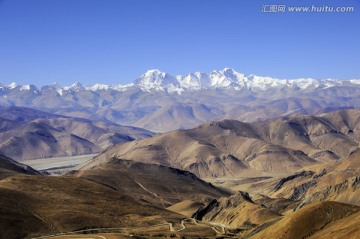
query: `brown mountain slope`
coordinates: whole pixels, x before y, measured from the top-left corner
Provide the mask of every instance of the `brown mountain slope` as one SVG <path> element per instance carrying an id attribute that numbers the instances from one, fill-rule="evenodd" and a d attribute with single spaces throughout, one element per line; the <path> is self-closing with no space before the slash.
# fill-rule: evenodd
<path id="1" fill-rule="evenodd" d="M 228 226 L 236 228 L 241 227 L 252 227 L 263 224 L 267 221 L 276 219 L 281 217 L 281 215 L 264 207 L 262 207 L 254 203 L 247 193 L 243 192 L 239 192 L 229 197 L 224 197 L 217 200 L 214 200 L 205 207 L 201 208 L 194 214 L 194 218 L 203 221 L 219 223 Z"/>
<path id="2" fill-rule="evenodd" d="M 311 239 L 319 239 L 323 238 L 332 239 L 355 239 L 359 238 L 360 232 L 359 222 L 360 220 L 360 212 L 358 212 L 346 217 L 338 220 L 325 227 L 325 228 L 313 234 L 310 238 Z"/>
<path id="3" fill-rule="evenodd" d="M 107 150 L 101 157 L 114 157 L 149 163 L 155 163 L 178 168 L 192 172 L 199 176 L 204 178 L 209 177 L 236 176 L 254 171 L 261 172 L 266 172 L 285 173 L 292 172 L 304 166 L 316 163 L 316 161 L 306 156 L 304 153 L 285 148 L 281 146 L 269 144 L 261 139 L 238 135 L 235 132 L 227 131 L 215 126 L 217 132 L 209 132 L 213 126 L 211 125 L 187 131 L 176 131 L 154 137 L 150 139 L 142 140 L 121 144 Z"/>
<path id="4" fill-rule="evenodd" d="M 356 122 L 360 121 L 360 110 L 349 110 L 315 116 L 288 117 L 269 121 L 254 123 L 247 123 L 231 120 L 225 120 L 218 122 L 210 122 L 190 130 L 176 131 L 163 134 L 147 139 L 116 145 L 105 152 L 100 158 L 114 157 L 148 163 L 155 163 L 190 171 L 203 178 L 214 177 L 235 177 L 241 175 L 272 173 L 283 175 L 289 174 L 308 166 L 323 163 L 327 164 L 346 156 L 357 148 L 359 144 L 356 139 L 360 133 Z"/>
<path id="5" fill-rule="evenodd" d="M 0 180 L 0 238 L 22 238 L 40 236 L 72 231 L 87 228 L 110 227 L 127 227 L 152 225 L 170 222 L 178 222 L 183 217 L 172 212 L 151 206 L 142 205 L 130 197 L 106 186 L 83 179 L 74 177 L 55 177 L 33 176 L 13 176 Z"/>
<path id="6" fill-rule="evenodd" d="M 192 201 L 190 200 L 184 200 L 184 201 L 177 203 L 167 208 L 169 210 L 183 215 L 189 218 L 191 218 L 196 211 L 201 207 L 204 207 L 205 205 L 201 203 Z"/>
<path id="7" fill-rule="evenodd" d="M 9 176 L 11 176 L 17 174 L 24 174 L 35 175 L 39 175 L 41 174 L 29 166 L 19 163 L 5 156 L 1 155 L 0 156 L 0 180 Z"/>
<path id="8" fill-rule="evenodd" d="M 342 114 L 346 113 L 348 120 L 360 120 L 359 111 L 342 111 L 323 115 L 318 117 L 314 116 L 300 116 L 296 117 L 279 119 L 267 122 L 254 123 L 254 127 L 256 127 L 257 131 L 266 141 L 282 145 L 289 148 L 302 151 L 311 157 L 328 162 L 334 159 L 338 159 L 347 155 L 358 147 L 358 143 L 354 136 L 354 135 L 358 136 L 360 133 L 355 126 L 345 130 L 341 125 L 333 124 L 329 118 L 333 119 Z"/>
<path id="9" fill-rule="evenodd" d="M 273 224 L 252 236 L 250 236 L 251 239 L 262 238 L 270 238 L 268 239 L 277 238 L 287 239 L 302 238 L 356 238 L 359 234 L 359 229 L 358 224 L 354 223 L 354 218 L 359 218 L 360 207 L 339 203 L 326 201 L 310 205 L 300 210 L 286 216 L 282 219 Z M 324 237 L 325 233 L 326 233 L 328 237 Z M 343 231 L 346 227 L 347 231 Z M 344 229 L 343 225 L 346 225 Z M 256 230 L 250 235 L 257 231 Z"/>
<path id="10" fill-rule="evenodd" d="M 184 171 L 159 165 L 139 163 L 138 162 L 115 159 L 114 158 L 103 160 L 93 160 L 79 167 L 79 172 L 73 172 L 76 176 L 106 185 L 134 198 L 141 202 L 148 203 L 162 207 L 166 207 L 184 200 L 191 200 L 205 203 L 215 198 L 229 195 L 228 192 L 215 187 L 208 183 L 200 179 L 191 173 Z"/>
<path id="11" fill-rule="evenodd" d="M 299 208 L 312 203 L 320 201 L 328 200 L 342 202 L 351 204 L 360 205 L 360 192 L 359 188 L 360 182 L 360 150 L 356 150 L 347 157 L 330 165 L 321 167 L 313 171 L 304 171 L 284 178 L 278 181 L 276 185 L 272 185 L 267 191 L 270 196 L 274 198 L 279 197 L 300 200 Z"/>

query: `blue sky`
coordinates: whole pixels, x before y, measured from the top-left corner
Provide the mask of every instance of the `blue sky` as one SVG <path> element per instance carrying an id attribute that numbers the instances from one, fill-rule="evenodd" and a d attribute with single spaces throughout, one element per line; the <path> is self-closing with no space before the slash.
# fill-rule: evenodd
<path id="1" fill-rule="evenodd" d="M 40 86 L 57 82 L 63 85 L 69 85 L 77 81 L 87 84 L 101 83 L 120 84 L 131 82 L 148 69 L 157 68 L 174 75 L 198 71 L 209 72 L 215 69 L 230 67 L 246 74 L 253 74 L 283 78 L 311 77 L 316 78 L 336 78 L 341 79 L 360 78 L 360 66 L 359 62 L 360 50 L 360 7 L 359 0 L 186 0 L 0 0 L 0 82 L 7 84 L 14 81 L 21 84 L 30 83 Z M 261 13 L 262 4 L 280 4 L 290 6 L 323 6 L 355 6 L 355 13 Z"/>

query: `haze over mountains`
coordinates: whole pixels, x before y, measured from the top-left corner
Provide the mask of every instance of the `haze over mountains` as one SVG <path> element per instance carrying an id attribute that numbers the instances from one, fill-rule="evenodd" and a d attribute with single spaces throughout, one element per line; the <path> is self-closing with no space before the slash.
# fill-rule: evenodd
<path id="1" fill-rule="evenodd" d="M 26 159 L 45 158 L 98 153 L 110 146 L 122 142 L 130 141 L 139 138 L 153 136 L 152 132 L 135 127 L 123 126 L 113 123 L 105 121 L 98 121 L 53 114 L 28 108 L 12 106 L 0 109 L 0 152 L 7 156 L 20 161 Z"/>
<path id="2" fill-rule="evenodd" d="M 33 85 L 18 85 L 14 83 L 0 88 L 0 106 L 7 106 L 14 105 L 39 109 L 58 114 L 95 120 L 109 120 L 118 124 L 136 126 L 158 132 L 180 129 L 188 129 L 208 121 L 226 119 L 235 119 L 247 122 L 289 115 L 304 114 L 316 114 L 346 108 L 360 108 L 360 80 L 353 79 L 347 80 L 336 80 L 330 79 L 320 80 L 308 78 L 287 80 L 241 74 L 232 69 L 226 68 L 224 70 L 214 71 L 209 74 L 197 72 L 182 76 L 174 76 L 158 70 L 149 70 L 132 83 L 125 85 L 112 85 L 98 84 L 91 86 L 87 86 L 77 83 L 69 87 L 62 87 L 56 84 L 39 88 Z"/>

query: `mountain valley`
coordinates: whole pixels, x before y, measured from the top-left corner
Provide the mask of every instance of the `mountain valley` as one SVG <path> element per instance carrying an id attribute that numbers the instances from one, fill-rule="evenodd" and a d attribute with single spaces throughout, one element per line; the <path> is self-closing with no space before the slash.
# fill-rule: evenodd
<path id="1" fill-rule="evenodd" d="M 29 85 L 16 85 L 2 86 L 0 96 L 0 238 L 181 238 L 291 238 L 358 238 L 360 213 L 360 147 L 360 114 L 358 98 L 360 88 L 357 80 L 342 81 L 306 79 L 282 80 L 268 77 L 248 76 L 227 68 L 210 74 L 198 73 L 174 77 L 158 70 L 149 71 L 127 86 L 107 85 L 84 86 L 78 83 L 70 87 L 54 85 L 39 88 Z M 27 166 L 23 162 L 29 162 L 34 168 Z"/>

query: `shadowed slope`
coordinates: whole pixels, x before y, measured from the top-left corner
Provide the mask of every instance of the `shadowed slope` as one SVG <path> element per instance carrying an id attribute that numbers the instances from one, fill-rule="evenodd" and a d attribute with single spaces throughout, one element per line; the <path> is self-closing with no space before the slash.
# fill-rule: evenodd
<path id="1" fill-rule="evenodd" d="M 180 202 L 187 199 L 199 202 L 207 202 L 214 198 L 229 195 L 227 191 L 217 188 L 195 176 L 194 174 L 184 171 L 159 165 L 139 163 L 138 162 L 115 159 L 101 160 L 95 158 L 94 160 L 79 166 L 79 171 L 75 173 L 77 176 L 109 186 L 134 198 L 140 201 L 164 207 Z"/>
<path id="2" fill-rule="evenodd" d="M 1 155 L 0 156 L 0 179 L 2 179 L 15 174 L 23 174 L 36 175 L 40 175 L 40 173 L 29 166 L 19 163 L 5 156 Z"/>
<path id="3" fill-rule="evenodd" d="M 110 227 L 124 227 L 154 225 L 166 222 L 177 222 L 183 217 L 174 213 L 151 206 L 142 205 L 130 197 L 106 186 L 83 179 L 74 177 L 55 177 L 33 176 L 12 176 L 0 181 L 0 238 L 20 238 L 67 232 L 87 228 Z"/>
<path id="4" fill-rule="evenodd" d="M 267 190 L 267 194 L 273 197 L 282 197 L 292 199 L 300 200 L 299 206 L 296 208 L 300 208 L 304 206 L 315 202 L 327 200 L 342 202 L 360 206 L 360 192 L 359 188 L 360 182 L 360 150 L 356 150 L 350 155 L 341 160 L 330 165 L 321 167 L 313 171 L 305 171 L 289 176 L 278 181 L 278 183 Z"/>
<path id="5" fill-rule="evenodd" d="M 236 228 L 239 227 L 253 227 L 264 223 L 267 221 L 279 218 L 281 215 L 277 213 L 266 208 L 260 206 L 254 203 L 248 194 L 244 192 L 239 192 L 229 197 L 224 197 L 217 200 L 214 200 L 207 205 L 207 206 L 200 209 L 194 214 L 194 218 L 198 219 L 203 221 L 214 222 L 229 226 Z"/>

